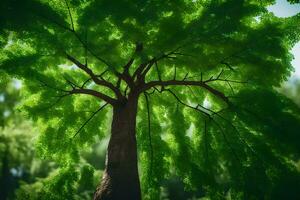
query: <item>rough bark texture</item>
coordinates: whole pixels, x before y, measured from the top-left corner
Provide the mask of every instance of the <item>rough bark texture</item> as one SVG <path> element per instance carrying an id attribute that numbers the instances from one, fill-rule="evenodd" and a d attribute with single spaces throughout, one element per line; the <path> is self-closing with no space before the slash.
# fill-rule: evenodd
<path id="1" fill-rule="evenodd" d="M 97 189 L 94 196 L 94 200 L 118 200 L 116 199 L 140 200 L 141 198 L 140 185 L 138 173 L 137 158 L 137 148 L 135 132 L 136 126 L 137 102 L 137 97 L 132 97 L 125 103 L 114 107 L 113 114 L 113 119 L 111 127 L 111 137 L 108 145 L 106 161 L 106 169 L 105 169 L 101 184 Z"/>

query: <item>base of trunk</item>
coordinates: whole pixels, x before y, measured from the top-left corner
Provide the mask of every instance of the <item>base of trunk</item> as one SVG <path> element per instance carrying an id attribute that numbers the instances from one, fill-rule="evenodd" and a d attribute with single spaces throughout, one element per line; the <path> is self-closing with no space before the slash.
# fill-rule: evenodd
<path id="1" fill-rule="evenodd" d="M 98 187 L 96 191 L 94 196 L 94 200 L 117 200 L 122 199 L 127 200 L 140 200 L 141 198 L 139 182 L 137 180 L 135 176 L 130 175 L 130 172 L 126 172 L 123 170 L 118 173 L 114 172 L 110 172 L 110 173 L 106 171 L 104 173 L 102 182 L 100 187 Z M 127 175 L 126 178 L 122 176 Z"/>

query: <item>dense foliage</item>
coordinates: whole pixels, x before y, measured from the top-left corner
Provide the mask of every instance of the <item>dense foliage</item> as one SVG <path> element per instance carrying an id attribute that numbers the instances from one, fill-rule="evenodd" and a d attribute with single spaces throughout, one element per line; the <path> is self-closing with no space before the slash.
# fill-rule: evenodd
<path id="1" fill-rule="evenodd" d="M 75 182 L 79 180 L 80 173 L 92 173 L 92 169 L 74 170 L 73 164 L 80 160 L 79 151 L 90 146 L 97 140 L 105 138 L 109 133 L 112 114 L 111 109 L 104 104 L 105 100 L 111 100 L 128 94 L 128 80 L 119 76 L 128 62 L 131 66 L 128 73 L 133 75 L 142 63 L 152 63 L 145 75 L 148 90 L 140 97 L 137 120 L 137 135 L 139 154 L 142 172 L 143 199 L 158 199 L 163 181 L 174 174 L 181 178 L 187 190 L 199 190 L 201 195 L 209 196 L 213 199 L 262 199 L 295 199 L 299 194 L 300 175 L 295 163 L 299 160 L 300 152 L 300 110 L 288 99 L 276 92 L 274 88 L 280 85 L 290 74 L 293 69 L 290 63 L 293 56 L 288 52 L 300 38 L 300 15 L 283 19 L 278 18 L 267 12 L 266 7 L 275 1 L 237 0 L 218 1 L 184 0 L 162 1 L 90 0 L 51 1 L 39 0 L 2 0 L 0 6 L 1 11 L 0 20 L 0 67 L 1 79 L 5 76 L 15 77 L 23 80 L 24 85 L 21 90 L 25 100 L 20 109 L 38 125 L 41 131 L 37 143 L 37 148 L 41 156 L 53 159 L 63 167 L 62 172 L 50 179 L 56 187 L 48 187 L 53 199 L 59 199 L 58 193 L 71 200 Z M 121 93 L 116 92 L 111 88 L 117 88 Z M 65 187 L 57 187 L 58 182 Z M 112 84 L 103 86 L 103 82 Z"/>

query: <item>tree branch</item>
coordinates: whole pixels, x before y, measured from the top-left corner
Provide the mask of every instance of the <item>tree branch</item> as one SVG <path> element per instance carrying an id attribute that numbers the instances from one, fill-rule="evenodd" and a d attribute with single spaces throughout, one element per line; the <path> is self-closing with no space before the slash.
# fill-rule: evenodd
<path id="1" fill-rule="evenodd" d="M 208 113 L 198 108 L 199 104 L 195 107 L 189 105 L 180 100 L 180 99 L 172 90 L 168 89 L 165 89 L 160 92 L 165 91 L 167 91 L 173 95 L 179 103 L 187 107 L 197 111 L 205 115 L 208 119 L 213 121 L 217 126 L 221 132 L 226 143 L 229 147 L 229 148 L 238 162 L 240 162 L 240 160 L 236 153 L 229 142 L 221 125 L 216 122 L 212 117 L 211 114 Z M 205 122 L 205 133 L 206 131 L 206 120 Z M 200 107 L 205 109 L 207 109 L 202 106 Z M 209 110 L 208 108 L 207 110 Z"/>
<path id="2" fill-rule="evenodd" d="M 200 107 L 198 105 L 195 107 L 192 106 L 187 104 L 180 99 L 171 89 L 167 89 L 163 88 L 160 90 L 159 90 L 155 87 L 154 86 L 154 91 L 152 92 L 157 91 L 160 93 L 164 92 L 165 91 L 169 92 L 172 96 L 174 96 L 177 101 L 181 104 L 184 105 L 184 106 L 197 111 L 200 112 L 209 118 L 211 118 L 211 115 L 208 113 L 198 108 Z"/>
<path id="3" fill-rule="evenodd" d="M 129 74 L 129 69 L 131 65 L 132 65 L 134 61 L 134 57 L 132 57 L 123 68 L 124 68 L 124 69 L 123 73 L 128 74 Z"/>
<path id="4" fill-rule="evenodd" d="M 176 80 L 176 76 L 177 70 L 176 65 L 174 65 L 174 73 L 173 80 Z"/>
<path id="5" fill-rule="evenodd" d="M 204 135 L 205 149 L 205 153 L 206 161 L 208 164 L 208 150 L 207 135 L 207 122 L 208 121 L 204 120 Z"/>
<path id="6" fill-rule="evenodd" d="M 80 62 L 76 59 L 70 55 L 66 53 L 67 59 L 73 63 L 78 67 L 87 73 L 95 83 L 99 85 L 104 86 L 112 90 L 116 95 L 118 99 L 122 99 L 123 97 L 123 96 L 118 88 L 117 88 L 111 83 L 102 79 L 103 80 L 98 79 L 98 76 L 94 74 L 92 70 L 85 65 Z M 101 75 L 100 76 L 101 78 Z"/>
<path id="7" fill-rule="evenodd" d="M 75 32 L 74 24 L 72 15 L 70 9 L 69 5 L 67 0 L 65 0 L 65 4 L 66 4 L 70 19 L 71 23 L 71 27 L 74 32 Z"/>
<path id="8" fill-rule="evenodd" d="M 93 50 L 89 48 L 86 42 L 84 42 L 76 32 L 75 29 L 73 19 L 70 8 L 68 4 L 67 0 L 65 0 L 67 6 L 69 17 L 70 15 L 71 24 L 72 28 L 67 27 L 62 24 L 59 23 L 54 20 L 51 19 L 45 16 L 38 13 L 36 13 L 36 15 L 46 20 L 67 31 L 72 33 L 82 45 L 85 49 L 87 51 L 97 59 L 107 66 L 108 68 L 113 70 L 114 71 L 115 71 L 113 67 L 106 61 L 102 58 L 97 55 Z"/>
<path id="9" fill-rule="evenodd" d="M 244 84 L 249 83 L 247 81 L 243 81 L 233 80 L 223 79 L 218 78 L 214 79 L 210 79 L 202 82 L 206 83 L 215 81 L 228 82 L 235 83 Z"/>
<path id="10" fill-rule="evenodd" d="M 202 107 L 206 110 L 207 110 L 212 113 L 210 116 L 213 117 L 214 115 L 218 117 L 224 121 L 225 122 L 229 124 L 234 130 L 234 131 L 238 137 L 241 143 L 242 143 L 251 151 L 253 155 L 261 161 L 262 161 L 262 162 L 264 166 L 264 160 L 262 158 L 261 159 L 257 153 L 248 143 L 241 135 L 237 128 L 232 122 L 221 115 L 220 116 L 220 112 L 221 112 L 228 108 L 226 108 L 216 112 L 212 110 L 208 109 L 204 107 Z M 214 122 L 215 124 L 216 122 L 217 121 L 213 120 Z M 212 119 L 214 118 L 210 118 Z"/>
<path id="11" fill-rule="evenodd" d="M 145 95 L 147 109 L 148 123 L 148 135 L 149 139 L 150 153 L 151 158 L 150 159 L 150 176 L 149 174 L 150 178 L 152 174 L 153 156 L 153 148 L 152 144 L 151 131 L 151 120 L 150 116 L 149 101 L 148 97 L 146 92 L 144 92 L 144 97 Z"/>
<path id="12" fill-rule="evenodd" d="M 93 117 L 105 107 L 109 104 L 107 103 L 104 104 L 104 105 L 99 108 L 99 109 L 92 113 L 92 114 L 82 125 L 74 135 L 73 138 L 75 138 L 80 131 L 87 125 L 89 121 L 93 119 Z"/>
<path id="13" fill-rule="evenodd" d="M 228 146 L 233 155 L 237 161 L 241 164 L 242 164 L 240 159 L 229 142 L 227 138 L 224 130 L 221 125 L 211 118 L 212 120 L 216 125 L 222 134 L 224 139 L 224 140 Z"/>
<path id="14" fill-rule="evenodd" d="M 233 67 L 227 62 L 223 61 L 219 62 L 224 65 L 230 69 L 231 71 L 235 71 L 235 69 L 233 69 Z"/>
<path id="15" fill-rule="evenodd" d="M 186 81 L 174 80 L 171 80 L 167 81 L 152 81 L 148 83 L 144 84 L 145 85 L 141 88 L 140 92 L 143 92 L 153 87 L 160 86 L 176 86 L 174 85 L 183 86 L 199 86 L 207 90 L 214 95 L 218 97 L 228 104 L 230 104 L 228 97 L 227 97 L 221 92 L 215 89 L 208 85 L 204 82 L 200 81 Z"/>
<path id="16" fill-rule="evenodd" d="M 69 94 L 85 94 L 93 96 L 101 99 L 112 105 L 115 105 L 117 102 L 117 100 L 110 97 L 104 94 L 90 89 L 85 89 L 82 88 L 78 89 L 74 89 L 70 91 L 69 90 Z"/>
<path id="17" fill-rule="evenodd" d="M 118 82 L 122 81 L 121 80 L 121 79 L 125 81 L 129 87 L 129 88 L 133 89 L 134 87 L 134 82 L 132 78 L 129 74 L 121 73 L 120 73 L 116 71 L 117 72 L 114 72 L 117 77 L 119 78 Z"/>
<path id="18" fill-rule="evenodd" d="M 143 49 L 143 44 L 138 42 L 136 44 L 135 50 L 132 55 L 128 62 L 123 66 L 123 72 L 121 73 L 116 72 L 114 73 L 118 76 L 117 87 L 118 89 L 122 80 L 124 80 L 129 88 L 133 89 L 134 85 L 134 78 L 130 76 L 129 71 L 129 70 L 133 63 L 135 59 L 136 54 L 142 51 Z"/>
<path id="19" fill-rule="evenodd" d="M 135 59 L 135 55 L 143 50 L 143 43 L 139 42 L 136 42 L 135 46 L 135 50 L 133 54 L 127 63 L 123 68 L 124 68 L 124 72 L 122 73 L 129 74 L 129 69 L 130 67 L 133 63 Z"/>
<path id="20" fill-rule="evenodd" d="M 146 67 L 142 72 L 139 79 L 140 79 L 144 80 L 146 75 L 151 68 L 154 64 L 154 63 L 158 62 L 155 60 L 155 58 L 151 60 Z"/>
<path id="21" fill-rule="evenodd" d="M 70 85 L 72 89 L 75 89 L 77 86 L 79 89 L 79 86 L 70 80 L 66 77 L 64 75 L 64 78 L 69 85 Z"/>
<path id="22" fill-rule="evenodd" d="M 157 73 L 159 82 L 160 81 L 162 81 L 160 72 L 158 66 L 157 62 L 155 62 L 155 66 Z"/>
<path id="23" fill-rule="evenodd" d="M 74 94 L 85 94 L 93 96 L 105 101 L 110 104 L 114 106 L 117 102 L 117 100 L 106 95 L 100 92 L 94 90 L 82 88 L 78 88 L 78 86 L 72 83 L 67 83 L 70 84 L 72 88 L 72 90 L 66 90 L 55 87 L 52 86 L 38 79 L 39 83 L 40 81 L 42 85 L 51 89 L 62 93 L 63 94 L 56 96 L 59 97 L 59 98 L 56 103 L 58 102 L 64 97 Z"/>
<path id="24" fill-rule="evenodd" d="M 132 77 L 133 77 L 133 79 L 137 78 L 140 79 L 144 79 L 146 75 L 153 65 L 154 64 L 163 59 L 168 58 L 175 58 L 177 57 L 172 57 L 172 55 L 184 55 L 175 51 L 177 51 L 181 48 L 183 48 L 180 46 L 167 53 L 163 53 L 161 56 L 155 57 L 147 61 L 148 62 L 143 63 L 137 68 Z"/>

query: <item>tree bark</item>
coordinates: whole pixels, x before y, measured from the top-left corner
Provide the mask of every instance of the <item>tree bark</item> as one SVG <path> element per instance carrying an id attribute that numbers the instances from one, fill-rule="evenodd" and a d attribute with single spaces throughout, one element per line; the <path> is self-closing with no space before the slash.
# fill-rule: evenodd
<path id="1" fill-rule="evenodd" d="M 106 167 L 102 179 L 101 185 L 97 189 L 94 195 L 94 200 L 116 200 L 120 199 L 137 200 L 141 200 L 141 195 L 137 161 L 136 127 L 136 120 L 138 97 L 129 97 L 125 103 L 113 107 L 113 118 L 111 128 L 111 135 L 107 150 L 106 161 Z"/>

